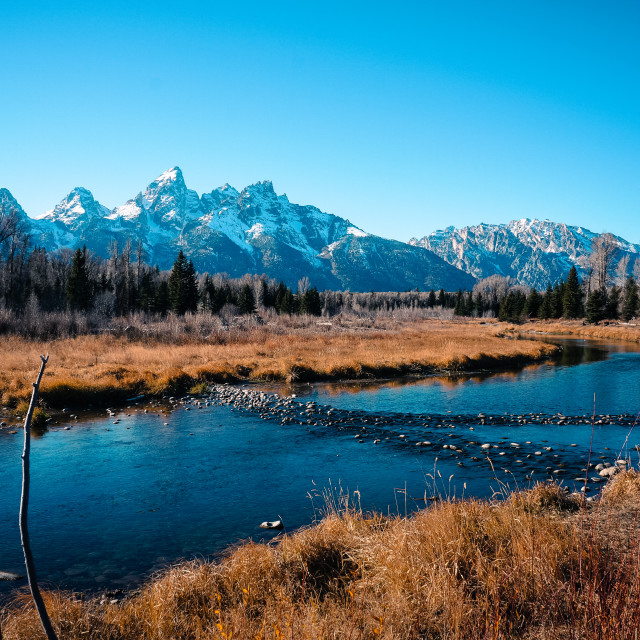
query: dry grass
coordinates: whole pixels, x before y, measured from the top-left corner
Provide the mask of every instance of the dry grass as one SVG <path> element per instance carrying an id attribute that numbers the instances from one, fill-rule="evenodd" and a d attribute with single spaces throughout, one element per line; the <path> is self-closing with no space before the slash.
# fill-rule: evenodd
<path id="1" fill-rule="evenodd" d="M 125 640 L 286 639 L 453 638 L 566 638 L 633 639 L 640 623 L 640 560 L 634 538 L 627 541 L 626 554 L 614 563 L 609 548 L 594 537 L 584 518 L 562 515 L 567 502 L 557 487 L 540 486 L 499 503 L 471 500 L 441 503 L 408 518 L 388 518 L 351 511 L 330 514 L 317 525 L 282 539 L 279 545 L 245 544 L 219 562 L 185 562 L 163 573 L 138 592 L 116 605 L 59 594 L 46 595 L 53 623 L 63 640 Z M 6 611 L 2 629 L 5 640 L 35 640 L 43 637 L 29 598 L 24 597 Z"/>
<path id="2" fill-rule="evenodd" d="M 556 320 L 542 321 L 537 320 L 525 322 L 521 325 L 505 325 L 505 331 L 525 335 L 530 332 L 538 332 L 547 334 L 573 336 L 640 343 L 640 325 L 636 325 L 613 321 L 596 325 L 585 324 L 582 320 Z"/>
<path id="3" fill-rule="evenodd" d="M 100 401 L 112 402 L 140 394 L 179 394 L 197 383 L 218 381 L 253 380 L 299 381 L 385 377 L 441 371 L 489 368 L 519 364 L 549 356 L 556 347 L 534 341 L 520 340 L 504 334 L 498 325 L 478 322 L 444 322 L 436 320 L 406 321 L 365 327 L 310 325 L 273 328 L 269 326 L 214 333 L 205 338 L 183 339 L 178 343 L 140 336 L 135 339 L 110 335 L 88 336 L 57 340 L 47 343 L 30 341 L 17 337 L 0 338 L 0 401 L 7 406 L 28 398 L 40 353 L 47 352 L 51 357 L 41 389 L 42 398 L 54 407 Z"/>
<path id="4" fill-rule="evenodd" d="M 630 469 L 619 472 L 605 487 L 602 496 L 603 502 L 614 505 L 625 504 L 635 504 L 640 506 L 640 474 Z"/>

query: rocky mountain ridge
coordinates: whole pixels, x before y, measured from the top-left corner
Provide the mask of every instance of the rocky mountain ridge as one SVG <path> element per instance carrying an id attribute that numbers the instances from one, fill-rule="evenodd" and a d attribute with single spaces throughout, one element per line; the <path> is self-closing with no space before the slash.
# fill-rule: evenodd
<path id="1" fill-rule="evenodd" d="M 480 279 L 496 274 L 511 278 L 517 283 L 543 289 L 549 284 L 565 278 L 571 266 L 576 266 L 581 278 L 587 277 L 590 268 L 589 257 L 596 241 L 600 235 L 582 227 L 553 222 L 549 220 L 521 219 L 504 224 L 481 224 L 458 229 L 452 226 L 432 233 L 419 239 L 414 238 L 409 241 L 412 245 L 427 248 L 449 263 Z M 618 236 L 607 234 L 607 239 L 614 247 L 612 266 L 612 275 L 618 271 L 620 278 L 630 275 L 640 269 L 640 245 L 631 243 Z"/>
<path id="2" fill-rule="evenodd" d="M 166 269 L 170 269 L 180 248 L 192 260 L 198 272 L 224 272 L 235 278 L 250 273 L 264 274 L 293 286 L 305 276 L 320 289 L 350 289 L 356 291 L 444 288 L 448 290 L 471 287 L 475 281 L 473 277 L 446 262 L 427 249 L 369 234 L 346 220 L 313 207 L 291 203 L 285 195 L 277 195 L 270 181 L 260 182 L 238 191 L 227 184 L 201 196 L 187 187 L 181 169 L 174 167 L 162 174 L 143 191 L 124 204 L 111 210 L 96 201 L 90 191 L 76 187 L 54 208 L 37 219 L 29 218 L 7 189 L 0 190 L 0 208 L 16 211 L 34 244 L 50 250 L 84 245 L 105 259 L 116 244 L 121 250 L 129 241 L 135 247 L 142 242 L 145 261 Z"/>

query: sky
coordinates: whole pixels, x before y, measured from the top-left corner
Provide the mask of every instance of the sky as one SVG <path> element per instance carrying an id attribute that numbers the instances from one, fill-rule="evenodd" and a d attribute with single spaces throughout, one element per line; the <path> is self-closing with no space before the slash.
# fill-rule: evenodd
<path id="1" fill-rule="evenodd" d="M 0 181 L 32 217 L 52 208 L 74 187 L 83 186 L 110 209 L 130 199 L 167 168 L 181 166 L 187 186 L 202 194 L 228 182 L 238 189 L 267 178 L 293 202 L 315 206 L 345 218 L 371 233 L 404 241 L 449 226 L 504 222 L 525 217 L 547 218 L 640 241 L 640 5 L 637 1 L 407 2 L 194 2 L 186 1 L 24 2 L 3 3 L 0 33 Z"/>

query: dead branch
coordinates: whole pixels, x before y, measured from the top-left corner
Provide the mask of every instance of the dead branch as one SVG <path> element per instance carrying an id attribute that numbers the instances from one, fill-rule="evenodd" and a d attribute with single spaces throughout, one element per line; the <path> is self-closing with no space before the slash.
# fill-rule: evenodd
<path id="1" fill-rule="evenodd" d="M 31 400 L 24 424 L 24 447 L 22 458 L 23 477 L 20 510 L 20 527 L 21 541 L 25 559 L 28 582 L 37 612 L 48 640 L 59 640 L 53 628 L 38 586 L 37 581 L 34 562 L 31 549 L 27 523 L 28 517 L 28 508 L 30 481 L 30 430 L 32 417 L 37 401 L 39 387 L 49 356 L 41 355 L 41 367 L 36 381 L 33 385 L 33 391 Z"/>

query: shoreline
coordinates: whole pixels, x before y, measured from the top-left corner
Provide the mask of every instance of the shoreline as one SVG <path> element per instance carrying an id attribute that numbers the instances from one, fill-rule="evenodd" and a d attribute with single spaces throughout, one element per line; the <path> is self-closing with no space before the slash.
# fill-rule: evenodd
<path id="1" fill-rule="evenodd" d="M 358 638 L 431 637 L 441 637 L 456 630 L 456 637 L 473 638 L 500 632 L 498 637 L 596 637 L 597 630 L 615 625 L 616 633 L 632 633 L 640 623 L 640 563 L 635 526 L 640 495 L 640 472 L 622 470 L 605 485 L 598 501 L 590 504 L 567 496 L 559 485 L 546 483 L 496 499 L 443 500 L 405 517 L 363 512 L 356 508 L 330 510 L 320 522 L 278 538 L 278 543 L 240 543 L 213 557 L 175 562 L 134 588 L 88 595 L 49 590 L 43 593 L 54 626 L 69 639 L 116 637 L 122 640 L 211 637 L 252 638 L 314 638 L 361 629 Z M 4 640 L 33 640 L 42 636 L 30 598 L 16 596 L 0 612 L 0 623 Z"/>
<path id="2" fill-rule="evenodd" d="M 41 403 L 48 410 L 76 409 L 89 406 L 122 405 L 133 397 L 157 398 L 165 395 L 178 396 L 213 383 L 298 383 L 396 379 L 411 376 L 451 375 L 514 368 L 546 360 L 561 351 L 559 346 L 509 335 L 499 324 L 476 321 L 464 322 L 418 321 L 387 328 L 358 332 L 346 330 L 275 333 L 266 328 L 235 336 L 222 343 L 199 340 L 179 345 L 156 342 L 135 342 L 122 338 L 87 336 L 44 343 L 4 337 L 0 341 L 0 359 L 9 364 L 0 375 L 1 402 L 6 407 L 19 408 L 30 397 L 34 363 L 39 353 L 49 352 L 51 358 L 41 386 Z"/>

